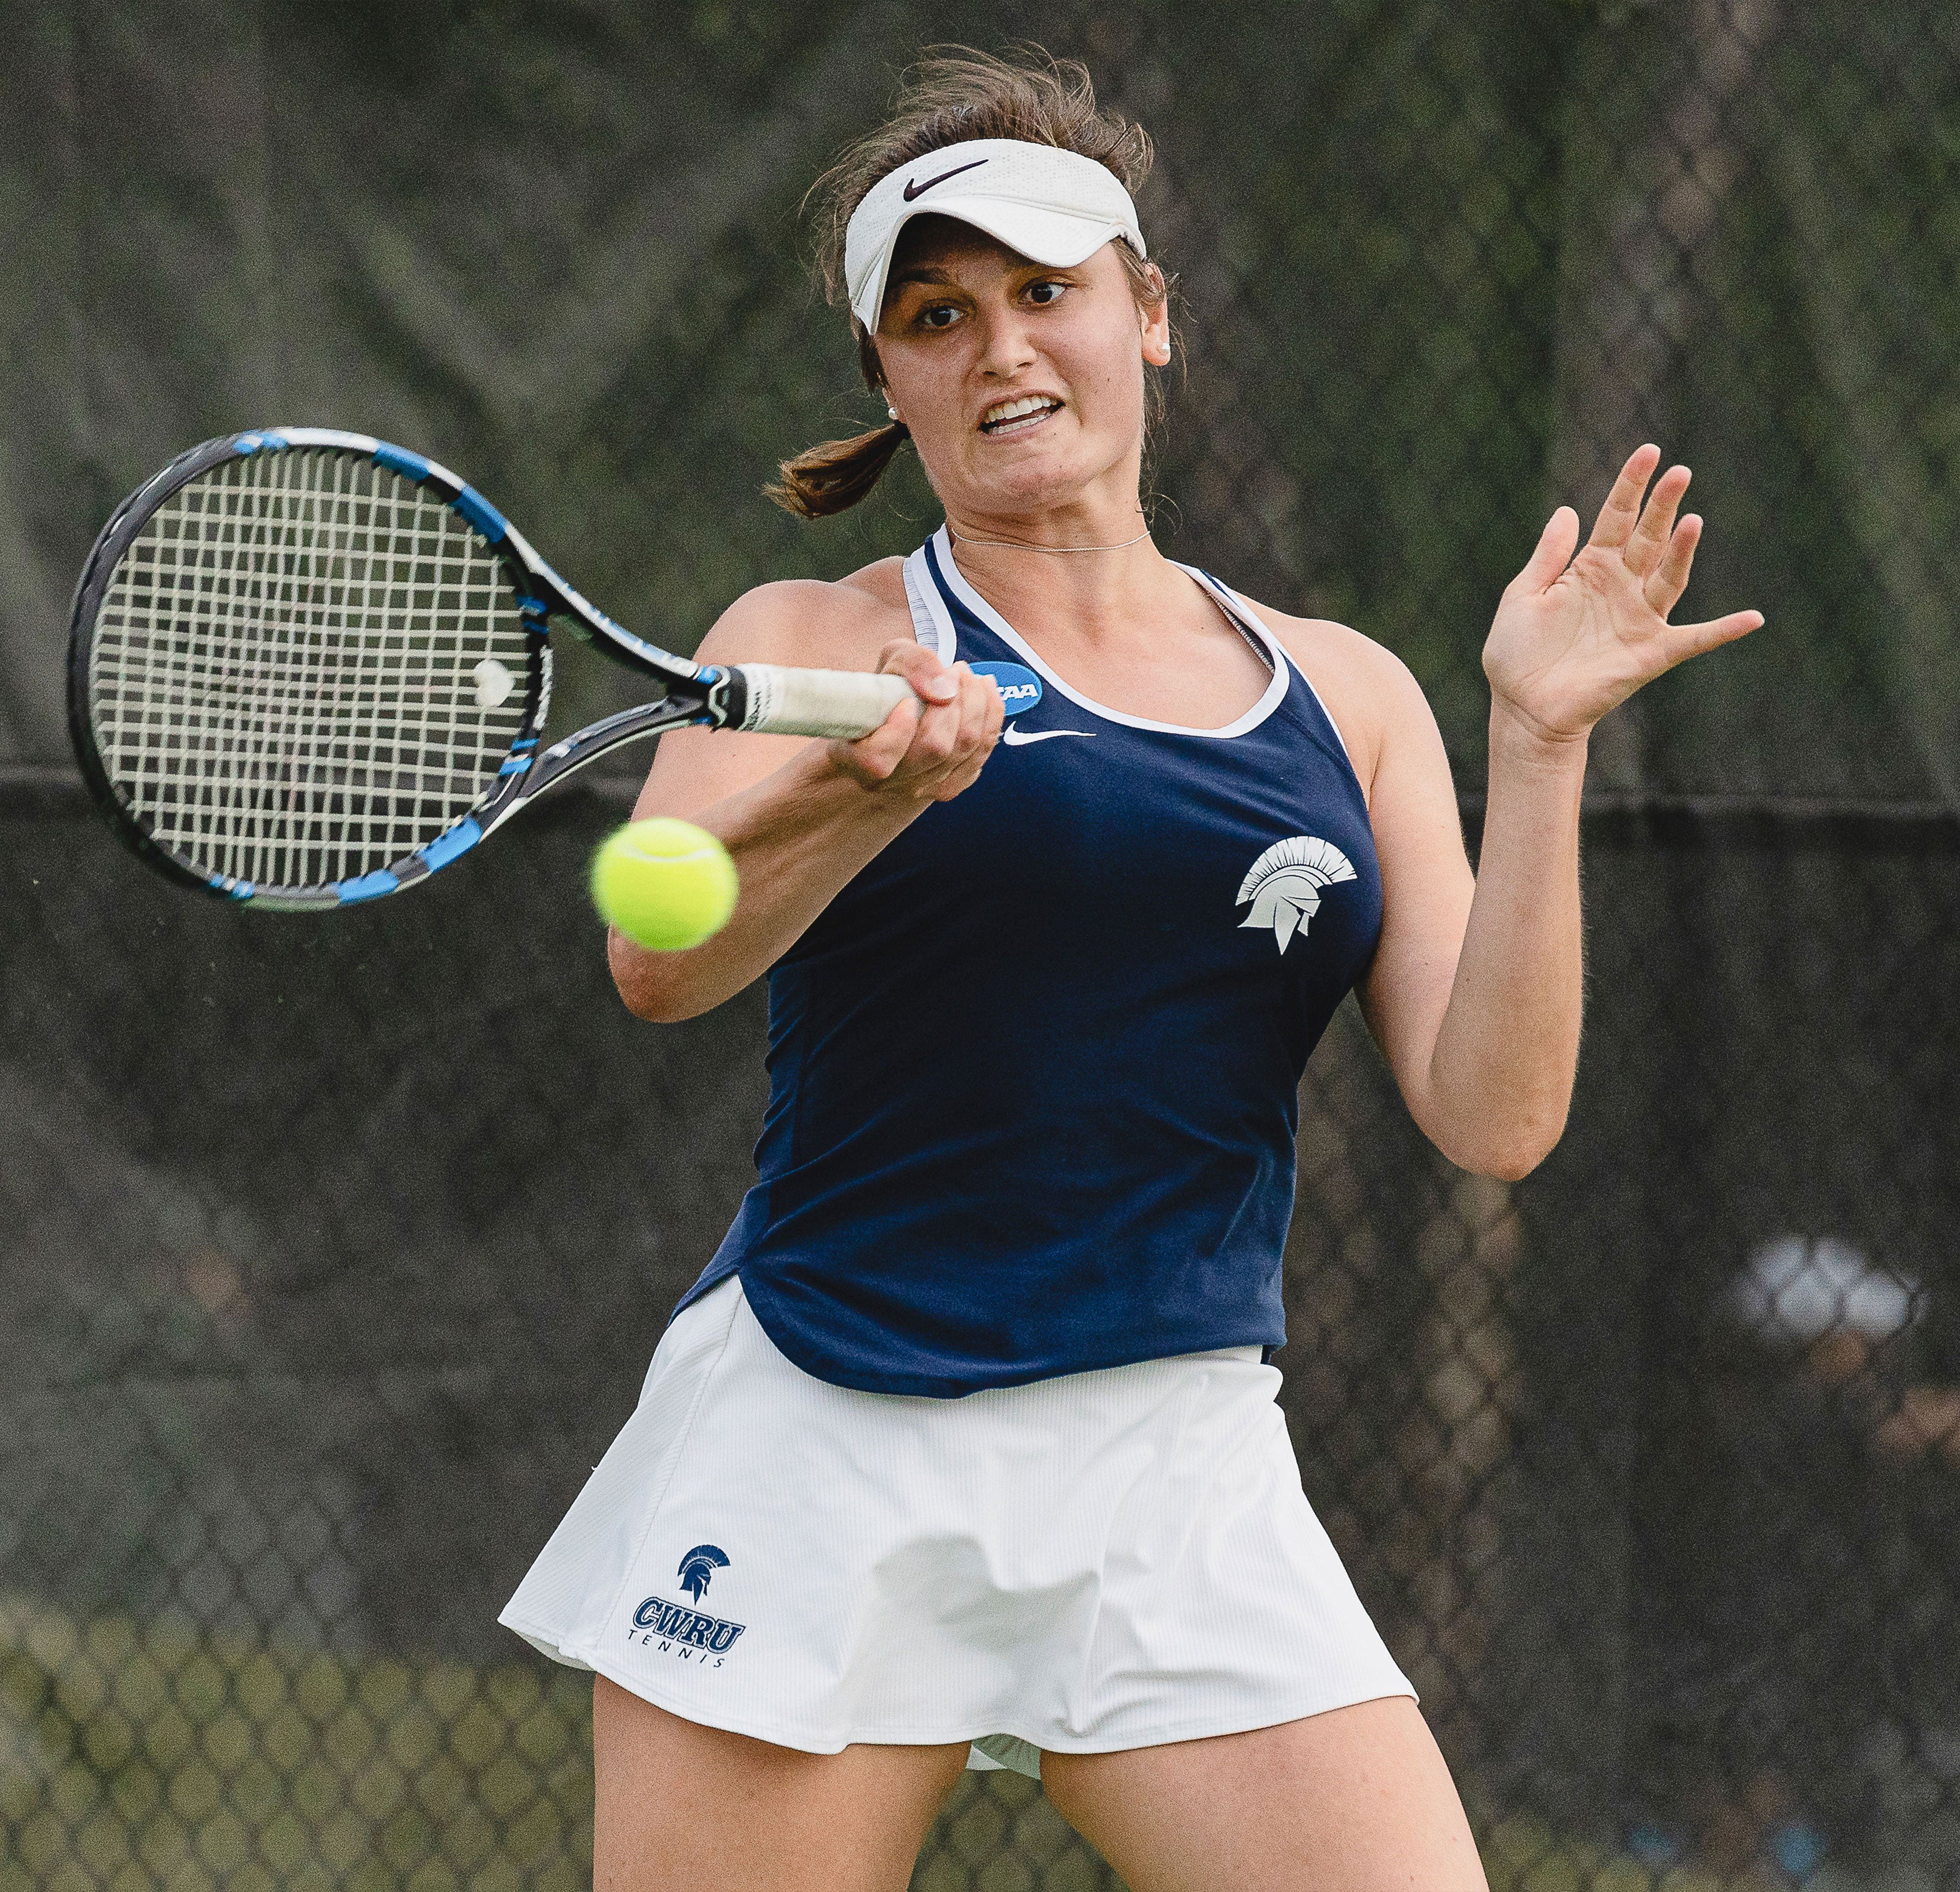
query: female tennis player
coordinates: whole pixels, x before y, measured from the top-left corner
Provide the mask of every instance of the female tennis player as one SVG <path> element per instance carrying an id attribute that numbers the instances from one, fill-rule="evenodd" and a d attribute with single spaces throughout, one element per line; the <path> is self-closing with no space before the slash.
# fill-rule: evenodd
<path id="1" fill-rule="evenodd" d="M 969 1758 L 1026 1770 L 1137 1891 L 1467 1892 L 1486 1883 L 1456 1789 L 1414 1699 L 1309 1508 L 1278 1405 L 1281 1251 L 1293 1202 L 1297 1086 L 1316 1039 L 1352 988 L 1421 1128 L 1464 1169 L 1517 1178 L 1551 1149 L 1567 1115 L 1580 1023 L 1578 810 L 1589 730 L 1647 679 L 1758 624 L 1755 612 L 1672 626 L 1701 528 L 1677 512 L 1689 475 L 1635 451 L 1582 549 L 1576 514 L 1561 507 L 1499 606 L 1484 655 L 1491 692 L 1488 814 L 1474 884 L 1439 733 L 1408 670 L 1356 631 L 1258 605 L 1155 548 L 1138 497 L 1153 375 L 1172 358 L 1165 277 L 1148 260 L 1131 199 L 1150 158 L 1144 133 L 1096 105 L 1079 67 L 969 58 L 936 60 L 827 179 L 837 223 L 826 257 L 891 425 L 786 463 L 780 498 L 811 515 L 850 505 L 909 438 L 946 515 L 925 545 L 838 582 L 765 584 L 727 610 L 702 656 L 896 672 L 918 695 L 856 743 L 680 733 L 661 743 L 639 811 L 688 816 L 721 836 L 740 869 L 741 899 L 724 932 L 675 956 L 610 942 L 619 988 L 644 1018 L 686 1018 L 770 975 L 772 1086 L 755 1189 L 658 1345 L 639 1405 L 503 1617 L 554 1658 L 595 1670 L 597 1882 L 604 1892 L 902 1888 L 933 1814 Z"/>

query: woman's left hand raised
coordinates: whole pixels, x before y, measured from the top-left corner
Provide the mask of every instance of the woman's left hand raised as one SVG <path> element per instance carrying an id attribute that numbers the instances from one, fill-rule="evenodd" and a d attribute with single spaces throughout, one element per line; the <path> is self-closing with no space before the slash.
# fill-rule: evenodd
<path id="1" fill-rule="evenodd" d="M 1580 520 L 1569 506 L 1554 512 L 1527 565 L 1505 590 L 1482 657 L 1495 711 L 1508 711 L 1548 742 L 1583 738 L 1600 718 L 1655 677 L 1687 658 L 1741 637 L 1763 623 L 1761 612 L 1745 609 L 1707 622 L 1675 626 L 1667 618 L 1686 587 L 1703 523 L 1697 514 L 1675 517 L 1691 476 L 1685 466 L 1672 466 L 1641 501 L 1662 456 L 1657 446 L 1641 446 L 1625 463 L 1586 545 L 1575 554 Z"/>

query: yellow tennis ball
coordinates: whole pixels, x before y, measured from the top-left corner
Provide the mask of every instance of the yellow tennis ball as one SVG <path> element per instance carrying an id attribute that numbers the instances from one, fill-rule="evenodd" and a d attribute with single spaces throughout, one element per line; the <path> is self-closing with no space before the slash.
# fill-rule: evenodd
<path id="1" fill-rule="evenodd" d="M 678 951 L 696 946 L 723 927 L 733 910 L 739 889 L 735 867 L 725 847 L 714 836 L 693 824 L 673 818 L 660 817 L 633 822 L 616 832 L 599 848 L 592 863 L 590 883 L 593 901 L 603 919 L 641 946 L 653 950 Z"/>

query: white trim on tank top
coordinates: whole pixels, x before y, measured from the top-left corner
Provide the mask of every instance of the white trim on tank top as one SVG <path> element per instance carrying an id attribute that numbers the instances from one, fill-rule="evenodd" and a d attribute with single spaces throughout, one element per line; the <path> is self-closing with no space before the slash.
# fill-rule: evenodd
<path id="1" fill-rule="evenodd" d="M 1298 674 L 1316 698 L 1346 755 L 1345 742 L 1318 692 L 1261 619 L 1237 596 L 1195 567 L 1178 564 L 1219 600 L 1228 618 L 1255 648 L 1263 648 L 1273 675 L 1267 688 L 1252 707 L 1230 724 L 1208 729 L 1179 725 L 1118 712 L 1088 698 L 1066 683 L 966 580 L 953 561 L 949 534 L 943 525 L 932 539 L 944 580 L 963 605 L 1010 648 L 1020 653 L 1040 677 L 1062 697 L 1105 720 L 1143 730 L 1214 739 L 1234 739 L 1262 723 L 1279 705 L 1291 675 Z M 906 588 L 920 641 L 932 644 L 942 662 L 952 662 L 956 647 L 956 628 L 932 578 L 922 547 L 905 561 Z M 928 639 L 920 629 L 922 620 L 931 624 L 934 634 Z"/>
<path id="2" fill-rule="evenodd" d="M 917 641 L 934 650 L 942 663 L 950 665 L 956 653 L 956 630 L 944 601 L 932 581 L 922 547 L 904 559 L 902 573 Z"/>
<path id="3" fill-rule="evenodd" d="M 1184 568 L 1216 593 L 1243 624 L 1258 624 L 1262 634 L 1271 638 L 1271 634 L 1249 603 L 1239 594 L 1198 568 L 1183 565 Z M 1326 702 L 1303 668 L 1287 653 L 1295 670 L 1312 695 L 1341 748 L 1353 774 L 1354 766 L 1344 736 Z"/>

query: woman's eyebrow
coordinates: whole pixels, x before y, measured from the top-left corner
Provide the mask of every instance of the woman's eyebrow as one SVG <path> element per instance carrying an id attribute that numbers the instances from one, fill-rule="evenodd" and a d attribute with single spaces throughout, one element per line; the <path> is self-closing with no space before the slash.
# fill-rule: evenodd
<path id="1" fill-rule="evenodd" d="M 890 282 L 895 285 L 911 282 L 918 282 L 951 285 L 955 280 L 947 271 L 936 265 L 920 263 L 894 272 L 889 278 Z"/>

